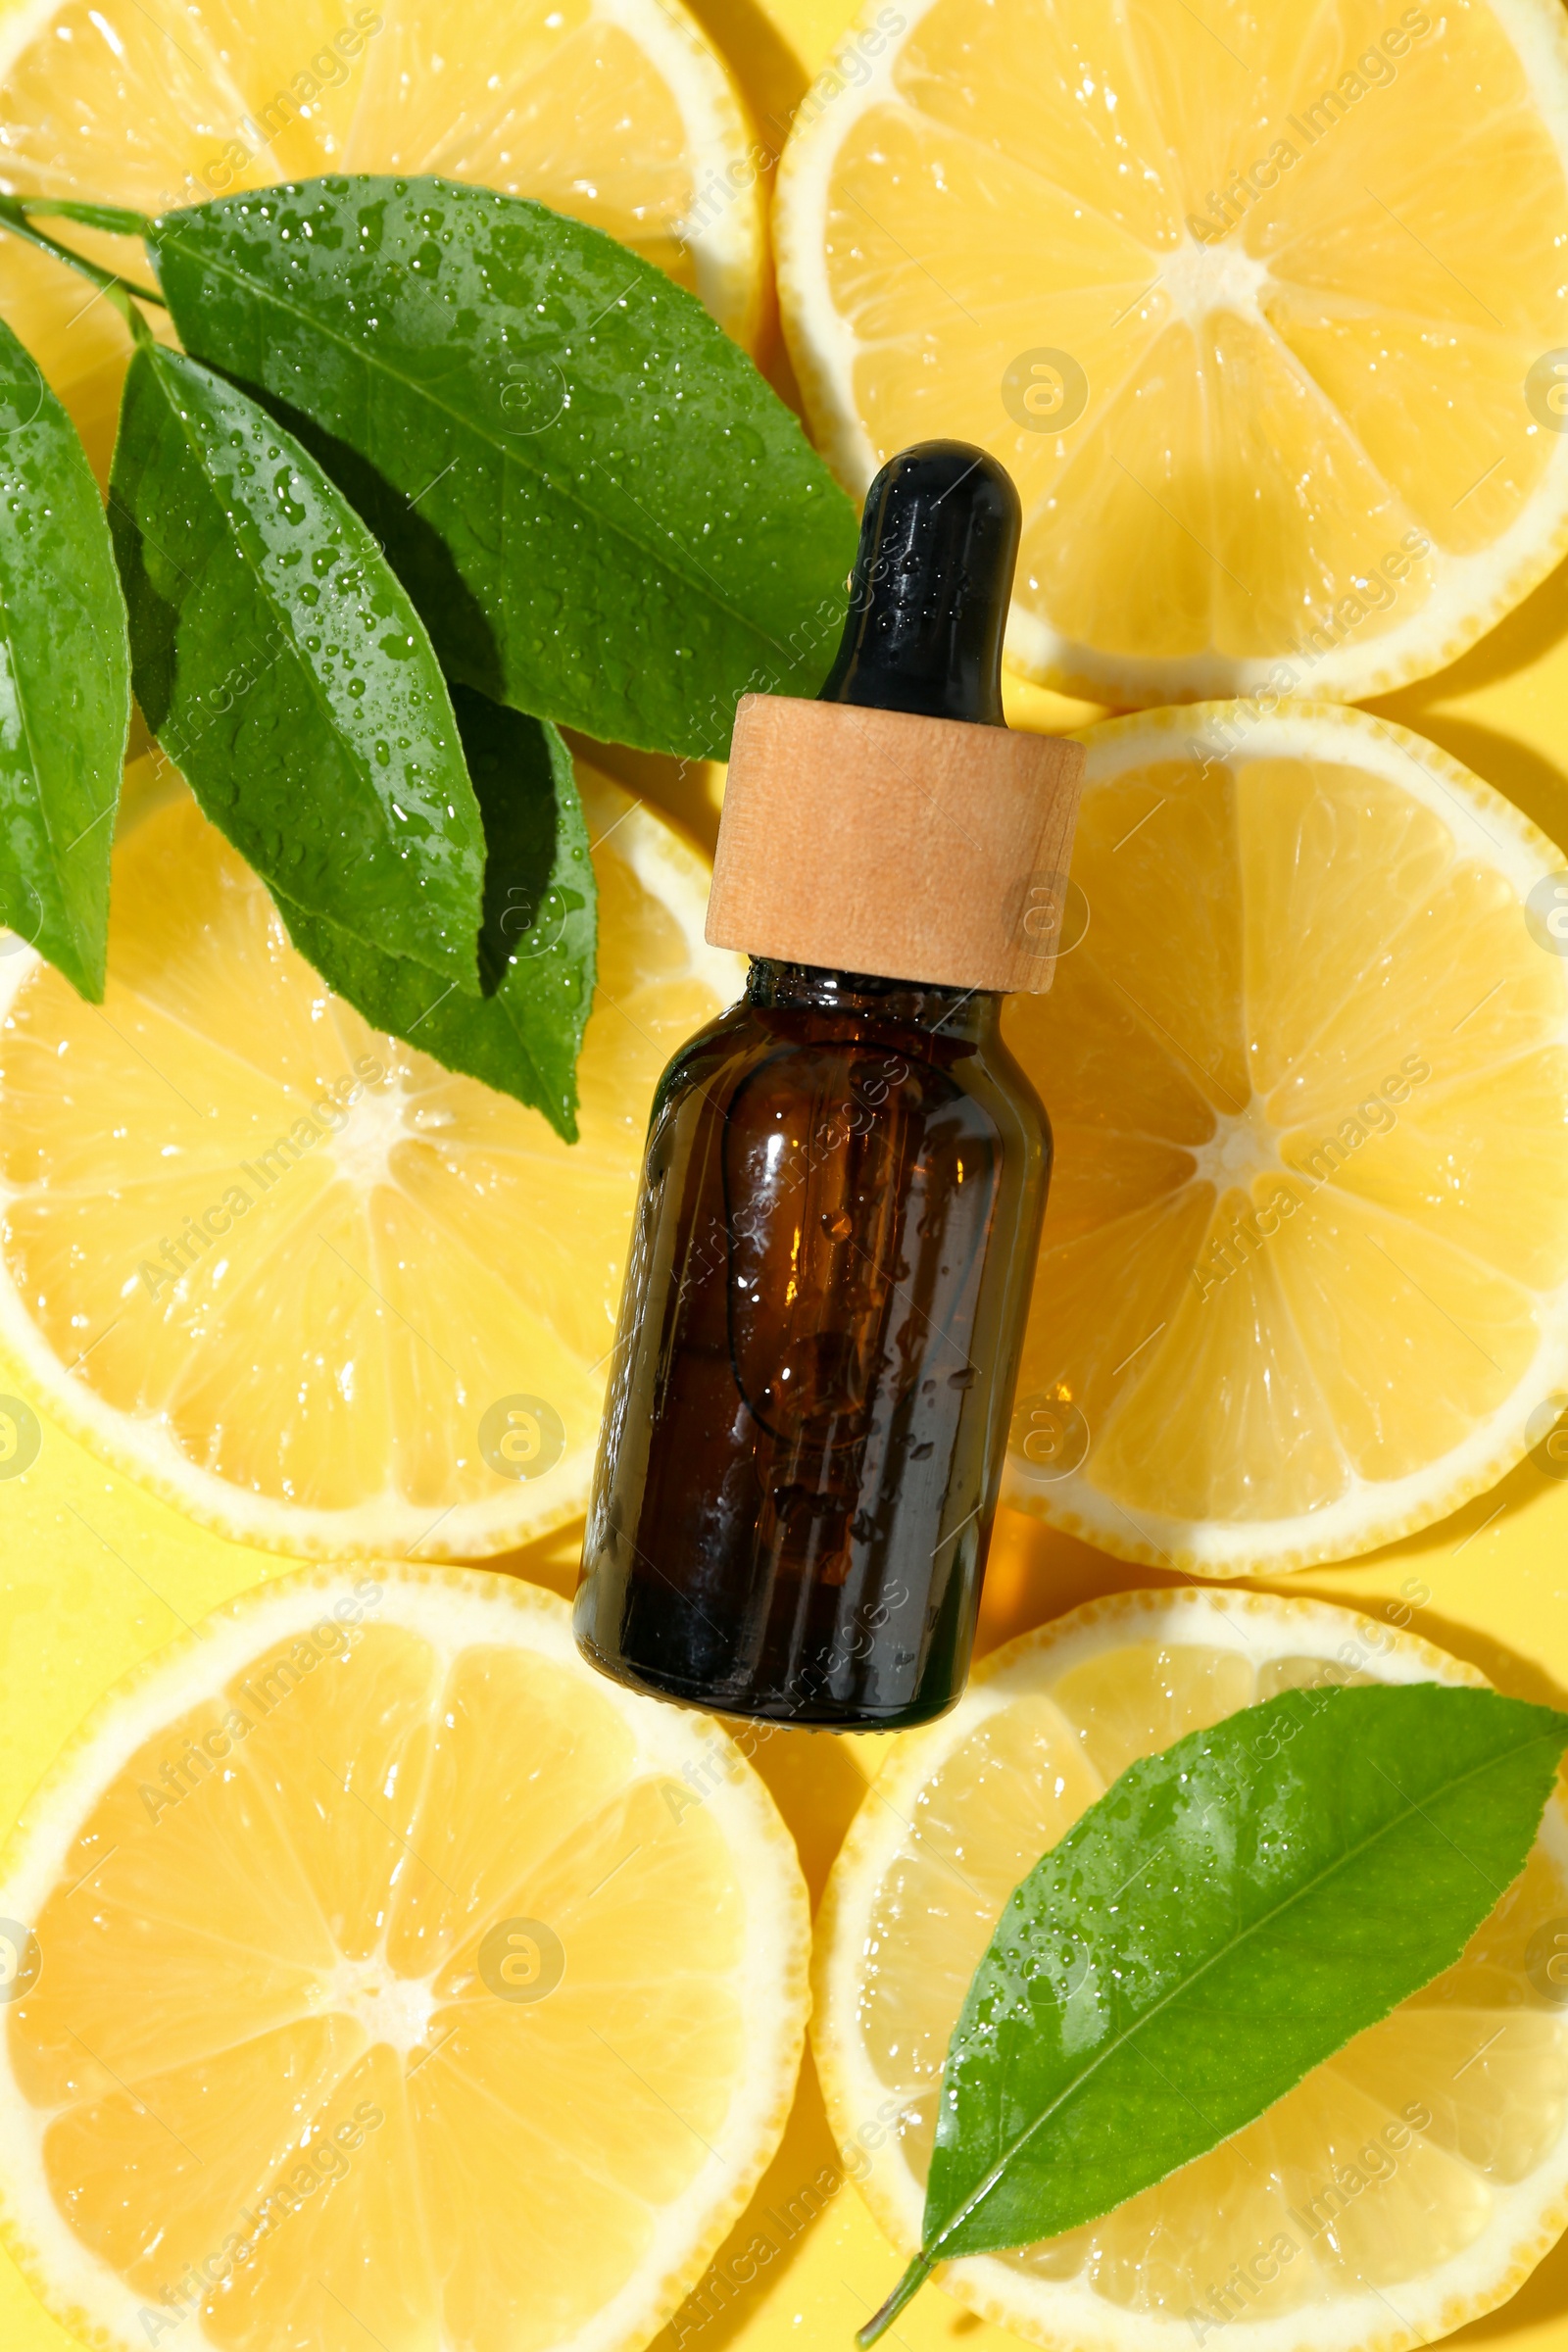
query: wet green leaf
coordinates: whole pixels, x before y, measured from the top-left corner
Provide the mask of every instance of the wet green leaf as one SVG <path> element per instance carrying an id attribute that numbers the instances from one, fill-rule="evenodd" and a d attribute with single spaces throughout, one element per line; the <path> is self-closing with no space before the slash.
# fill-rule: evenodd
<path id="1" fill-rule="evenodd" d="M 100 496 L 75 430 L 22 343 L 0 323 L 0 918 L 58 966 L 84 997 L 100 1002 L 104 991 L 112 841 L 131 702 L 125 617 Z"/>
<path id="2" fill-rule="evenodd" d="M 806 441 L 796 418 L 692 296 L 603 233 L 527 201 L 432 178 L 337 177 L 230 197 L 163 219 L 155 240 L 161 282 L 185 347 L 261 391 L 316 453 L 377 534 L 423 616 L 447 671 L 499 700 L 611 740 L 696 756 L 725 754 L 737 698 L 747 688 L 814 694 L 837 645 L 857 533 L 855 510 Z"/>
<path id="3" fill-rule="evenodd" d="M 111 523 L 129 612 L 133 686 L 150 726 L 184 772 L 205 811 L 276 892 L 394 958 L 408 960 L 477 996 L 484 836 L 447 690 L 421 623 L 367 527 L 305 451 L 245 394 L 188 357 L 143 342 L 128 371 L 111 479 Z"/>
<path id="4" fill-rule="evenodd" d="M 492 703 L 461 685 L 452 696 L 483 819 L 487 849 L 479 956 L 483 997 L 476 1002 L 278 899 L 293 942 L 334 988 L 373 1023 L 429 1054 L 448 1068 L 464 1071 L 540 1110 L 567 1142 L 576 1140 L 576 1064 L 595 986 L 596 893 L 587 833 L 568 752 L 554 727 Z"/>

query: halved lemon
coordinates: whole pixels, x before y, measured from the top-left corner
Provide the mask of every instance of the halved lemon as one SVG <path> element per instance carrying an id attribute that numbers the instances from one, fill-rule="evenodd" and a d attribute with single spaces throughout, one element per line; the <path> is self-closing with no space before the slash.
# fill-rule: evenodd
<path id="1" fill-rule="evenodd" d="M 137 2352 L 161 2341 L 209 2351 L 427 2352 L 439 2342 L 481 2352 L 610 2352 L 642 2344 L 673 2310 L 742 2207 L 780 2136 L 792 2094 L 808 2009 L 808 1906 L 793 1844 L 761 1783 L 712 1720 L 647 1701 L 590 1673 L 575 1653 L 565 1604 L 532 1587 L 476 1572 L 308 1570 L 243 1595 L 112 1690 L 51 1772 L 14 1834 L 0 1902 L 13 1968 L 0 2070 L 0 2176 L 6 2242 L 48 2308 L 87 2343 Z"/>
<path id="2" fill-rule="evenodd" d="M 1010 1498 L 1123 1557 L 1213 1575 L 1268 1573 L 1357 1553 L 1425 1525 L 1491 1485 L 1553 1428 L 1568 1381 L 1568 878 L 1560 853 L 1498 795 L 1413 733 L 1330 705 L 1272 714 L 1246 702 L 1142 714 L 1091 728 L 1065 955 L 1049 997 L 1013 999 L 1004 1029 L 1050 1108 L 1057 1149 L 1013 1423 Z"/>
<path id="3" fill-rule="evenodd" d="M 264 886 L 202 816 L 184 789 L 128 825 L 116 849 L 107 1000 L 95 1008 L 14 936 L 0 961 L 0 1341 L 29 1392 L 106 1458 L 223 1534 L 291 1552 L 482 1557 L 543 1534 L 584 1508 L 649 1102 L 675 1045 L 739 992 L 740 962 L 704 944 L 707 864 L 654 813 L 586 766 L 579 771 L 600 894 L 599 985 L 579 1065 L 580 1142 L 564 1145 L 539 1114 L 370 1028 L 294 953 Z M 133 805 L 150 766 L 129 771 Z"/>
<path id="4" fill-rule="evenodd" d="M 11 0 L 0 22 L 0 183 L 8 191 L 122 204 L 151 214 L 247 188 L 332 172 L 437 172 L 537 200 L 605 229 L 697 292 L 724 329 L 751 347 L 763 316 L 765 233 L 749 120 L 723 64 L 680 0 Z M 129 337 L 113 311 L 74 274 L 8 238 L 0 249 L 0 309 L 71 410 L 102 475 L 106 470 Z M 144 284 L 148 265 L 134 243 L 61 232 Z"/>
<path id="5" fill-rule="evenodd" d="M 1214 0 L 1200 8 L 1090 0 L 869 0 L 803 106 L 781 167 L 775 220 L 781 313 L 816 434 L 852 490 L 906 442 L 957 433 L 1001 456 L 1016 475 L 1026 514 L 1008 654 L 1027 676 L 1123 707 L 1289 686 L 1330 700 L 1378 694 L 1448 662 L 1546 574 L 1568 542 L 1568 29 L 1555 0 L 1475 0 L 1450 10 L 1357 0 L 1304 13 L 1295 0 Z"/>
<path id="6" fill-rule="evenodd" d="M 1230 2352 L 1394 2352 L 1448 2332 L 1512 2294 L 1568 2222 L 1568 1807 L 1554 1798 L 1528 1866 L 1451 1970 L 1347 2046 L 1245 2131 L 1094 2224 L 1034 2247 L 953 2263 L 938 2281 L 972 2310 L 1060 2352 L 1187 2352 L 1212 2337 Z M 968 1983 L 1011 1888 L 1132 1760 L 1283 1690 L 1332 1680 L 1482 1684 L 1476 1671 L 1395 1628 L 1323 1603 L 1186 1589 L 1123 1594 L 1093 1603 L 991 1655 L 948 1718 L 897 1740 L 856 1818 L 830 1880 L 816 1928 L 814 2047 L 837 2144 L 866 2152 L 857 2177 L 876 2218 L 903 2254 L 916 2251 L 942 2066 Z"/>

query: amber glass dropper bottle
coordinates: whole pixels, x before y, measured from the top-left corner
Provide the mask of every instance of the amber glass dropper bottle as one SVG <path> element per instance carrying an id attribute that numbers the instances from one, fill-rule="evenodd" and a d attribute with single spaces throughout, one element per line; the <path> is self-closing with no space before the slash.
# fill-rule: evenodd
<path id="1" fill-rule="evenodd" d="M 1049 986 L 1055 939 L 1041 924 L 1065 876 L 1083 755 L 1073 745 L 1006 731 L 1000 691 L 1001 645 L 1018 539 L 1018 500 L 1005 470 L 976 448 L 935 441 L 885 466 L 868 494 L 842 650 L 816 703 L 750 695 L 737 717 L 707 936 L 753 956 L 746 999 L 694 1037 L 664 1072 L 653 1107 L 574 1620 L 589 1660 L 638 1689 L 724 1712 L 843 1730 L 903 1728 L 950 1706 L 965 1680 L 1050 1167 L 1050 1131 L 1041 1104 L 999 1035 L 1003 991 Z"/>

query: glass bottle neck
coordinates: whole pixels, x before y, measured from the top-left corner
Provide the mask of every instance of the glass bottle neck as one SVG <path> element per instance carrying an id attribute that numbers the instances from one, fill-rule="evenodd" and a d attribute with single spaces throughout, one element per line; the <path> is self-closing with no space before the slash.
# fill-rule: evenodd
<path id="1" fill-rule="evenodd" d="M 853 1021 L 927 1031 L 953 1041 L 983 1043 L 997 1032 L 1003 999 L 997 992 L 944 987 L 756 956 L 751 958 L 747 989 L 748 1002 L 759 1008 L 835 1014 Z"/>

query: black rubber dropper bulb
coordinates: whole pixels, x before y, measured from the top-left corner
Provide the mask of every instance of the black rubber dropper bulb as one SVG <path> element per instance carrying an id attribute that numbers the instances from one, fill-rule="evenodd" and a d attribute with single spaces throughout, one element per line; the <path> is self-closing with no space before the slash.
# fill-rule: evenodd
<path id="1" fill-rule="evenodd" d="M 865 501 L 846 624 L 837 659 L 816 699 L 1004 727 L 1001 673 L 1004 635 L 1021 526 L 1019 497 L 1006 470 L 983 450 L 958 441 L 935 440 L 911 446 L 892 459 L 875 477 Z"/>

